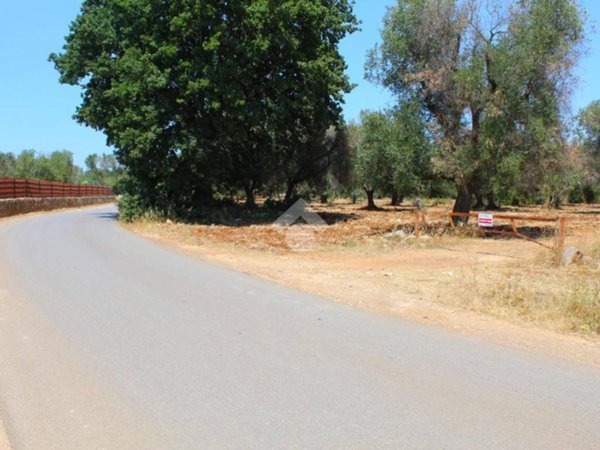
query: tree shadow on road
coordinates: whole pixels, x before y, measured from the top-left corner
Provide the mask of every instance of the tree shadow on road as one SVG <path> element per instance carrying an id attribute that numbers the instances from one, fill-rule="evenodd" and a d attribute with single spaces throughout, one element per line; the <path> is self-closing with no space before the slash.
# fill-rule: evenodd
<path id="1" fill-rule="evenodd" d="M 100 213 L 92 213 L 91 215 L 104 220 L 114 221 L 118 220 L 118 213 L 116 212 L 104 212 Z"/>

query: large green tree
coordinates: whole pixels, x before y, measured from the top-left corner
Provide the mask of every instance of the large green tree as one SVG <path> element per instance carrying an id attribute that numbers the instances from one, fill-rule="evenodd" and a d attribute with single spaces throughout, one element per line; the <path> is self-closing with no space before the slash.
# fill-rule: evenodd
<path id="1" fill-rule="evenodd" d="M 578 119 L 579 125 L 582 135 L 582 144 L 590 158 L 593 166 L 597 174 L 600 175 L 600 100 L 596 100 L 582 110 L 579 114 Z"/>
<path id="2" fill-rule="evenodd" d="M 124 170 L 118 163 L 114 155 L 110 154 L 105 154 L 99 155 L 94 153 L 87 156 L 85 162 L 86 169 L 81 177 L 81 181 L 91 184 L 107 185 L 113 187 L 124 177 Z"/>
<path id="3" fill-rule="evenodd" d="M 394 110 L 379 112 L 370 112 L 366 111 L 361 114 L 356 161 L 356 175 L 357 181 L 364 190 L 367 196 L 369 209 L 376 208 L 374 198 L 375 192 L 392 197 L 392 205 L 398 204 L 400 198 L 415 192 L 430 170 L 431 146 L 425 131 L 425 125 L 418 109 L 414 103 L 406 103 Z"/>
<path id="4" fill-rule="evenodd" d="M 589 203 L 593 202 L 600 192 L 599 188 L 600 180 L 600 100 L 596 100 L 591 103 L 580 111 L 577 119 L 579 130 L 579 140 L 580 158 L 583 162 L 583 166 L 580 172 L 581 179 L 581 192 L 583 199 Z"/>
<path id="5" fill-rule="evenodd" d="M 579 113 L 578 120 L 580 126 L 583 133 L 584 145 L 600 153 L 600 100 L 596 100 L 591 103 Z"/>
<path id="6" fill-rule="evenodd" d="M 35 150 L 32 149 L 28 150 L 24 150 L 16 157 L 14 170 L 14 174 L 13 176 L 21 178 L 41 178 L 41 174 L 39 168 L 40 164 L 38 164 L 37 158 Z"/>
<path id="7" fill-rule="evenodd" d="M 70 151 L 62 150 L 64 151 L 55 151 L 43 160 L 43 164 L 48 172 L 46 179 L 67 183 L 72 183 L 76 181 L 79 175 L 80 169 L 74 164 L 73 155 Z"/>
<path id="8" fill-rule="evenodd" d="M 348 145 L 347 131 L 345 127 L 332 127 L 324 131 L 319 129 L 305 136 L 305 138 L 289 144 L 282 149 L 280 160 L 282 164 L 278 169 L 281 179 L 274 179 L 275 183 L 281 185 L 285 191 L 284 203 L 288 204 L 294 199 L 297 187 L 303 183 L 316 189 L 327 189 L 329 183 L 334 180 L 339 185 L 345 184 L 350 175 L 352 155 Z"/>
<path id="9" fill-rule="evenodd" d="M 0 177 L 14 177 L 15 171 L 16 158 L 14 154 L 9 152 L 10 153 L 4 153 L 0 152 Z"/>
<path id="10" fill-rule="evenodd" d="M 175 208 L 180 214 L 210 200 L 214 190 L 244 189 L 248 206 L 254 206 L 254 193 L 278 174 L 284 163 L 282 149 L 297 145 L 303 139 L 340 122 L 342 95 L 351 88 L 344 71 L 345 64 L 338 51 L 338 41 L 355 29 L 356 23 L 349 0 L 181 0 L 168 2 L 155 0 L 85 0 L 79 15 L 73 23 L 62 53 L 51 55 L 63 83 L 81 86 L 84 92 L 83 101 L 75 114 L 79 121 L 105 133 L 109 144 L 115 147 L 118 160 L 127 168 L 130 178 L 129 186 L 150 206 L 164 210 Z"/>
<path id="11" fill-rule="evenodd" d="M 397 4 L 389 9 L 384 22 L 381 45 L 372 50 L 367 66 L 368 75 L 390 89 L 399 99 L 416 98 L 430 118 L 432 135 L 437 140 L 439 151 L 436 166 L 438 172 L 454 181 L 457 191 L 454 211 L 469 212 L 473 195 L 478 191 L 492 191 L 513 183 L 528 184 L 525 179 L 547 161 L 557 159 L 564 143 L 561 110 L 568 95 L 572 72 L 583 38 L 583 14 L 574 0 L 520 0 L 506 3 L 475 0 L 398 0 Z"/>

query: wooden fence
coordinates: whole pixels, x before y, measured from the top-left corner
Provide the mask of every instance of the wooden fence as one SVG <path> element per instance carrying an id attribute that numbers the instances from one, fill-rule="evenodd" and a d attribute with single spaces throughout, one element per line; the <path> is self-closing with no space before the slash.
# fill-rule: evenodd
<path id="1" fill-rule="evenodd" d="M 0 178 L 0 199 L 31 198 L 64 197 L 110 196 L 114 195 L 112 188 L 105 186 L 81 184 L 74 184 L 46 181 L 29 179 L 7 178 Z"/>
<path id="2" fill-rule="evenodd" d="M 489 224 L 479 229 L 486 234 L 492 234 L 512 236 L 529 241 L 550 249 L 554 251 L 557 265 L 560 260 L 565 245 L 566 227 L 566 217 L 562 216 L 547 217 L 545 216 L 511 215 L 507 214 L 487 214 L 489 222 Z M 543 222 L 555 224 L 555 230 L 556 238 L 553 246 L 550 246 L 526 235 L 520 232 L 516 222 Z M 472 218 L 479 219 L 480 213 L 475 212 L 467 213 L 455 213 L 453 212 L 448 215 L 450 225 L 453 229 L 456 226 L 454 218 L 460 218 L 465 219 Z M 498 225 L 495 220 L 509 222 L 511 230 L 495 229 Z"/>

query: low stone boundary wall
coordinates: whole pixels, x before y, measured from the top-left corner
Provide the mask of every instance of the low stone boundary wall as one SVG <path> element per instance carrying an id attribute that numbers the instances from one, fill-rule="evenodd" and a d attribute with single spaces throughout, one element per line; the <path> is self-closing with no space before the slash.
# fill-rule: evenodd
<path id="1" fill-rule="evenodd" d="M 115 196 L 101 196 L 99 197 L 71 197 L 37 198 L 28 198 L 6 199 L 0 200 L 0 218 L 41 211 L 46 211 L 67 208 L 74 208 L 86 206 L 110 203 L 116 200 Z"/>

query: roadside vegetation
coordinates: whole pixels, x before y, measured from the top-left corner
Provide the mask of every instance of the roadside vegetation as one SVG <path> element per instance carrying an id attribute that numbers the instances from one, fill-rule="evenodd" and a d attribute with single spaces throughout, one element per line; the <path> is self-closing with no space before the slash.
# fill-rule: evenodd
<path id="1" fill-rule="evenodd" d="M 540 250 L 532 258 L 519 258 L 507 264 L 474 268 L 467 272 L 459 288 L 469 293 L 462 299 L 466 307 L 502 318 L 508 318 L 537 323 L 559 330 L 591 335 L 600 335 L 600 235 L 597 228 L 597 219 L 589 220 L 580 221 L 571 232 L 571 243 L 575 243 L 587 257 L 587 262 L 566 267 L 557 267 L 554 263 L 554 254 L 548 250 Z M 574 218 L 583 210 L 572 207 L 566 217 Z"/>
<path id="2" fill-rule="evenodd" d="M 505 268 L 491 268 L 474 270 L 462 286 L 468 294 L 465 303 L 466 307 L 502 318 L 518 319 L 523 321 L 539 323 L 556 329 L 584 334 L 600 335 L 600 272 L 597 267 L 582 267 L 563 269 L 547 266 L 533 269 L 529 261 L 522 261 Z"/>

